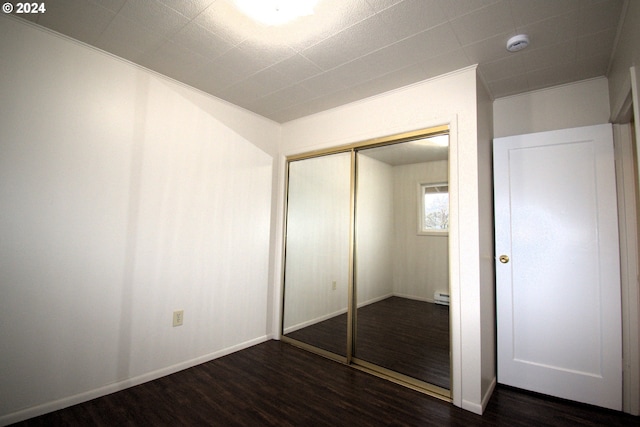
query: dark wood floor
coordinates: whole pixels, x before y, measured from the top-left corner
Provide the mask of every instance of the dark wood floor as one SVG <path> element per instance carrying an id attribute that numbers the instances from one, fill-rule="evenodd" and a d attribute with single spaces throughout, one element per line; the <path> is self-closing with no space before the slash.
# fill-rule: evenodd
<path id="1" fill-rule="evenodd" d="M 222 426 L 565 426 L 638 426 L 639 418 L 608 410 L 551 399 L 500 387 L 496 390 L 483 416 L 478 416 L 447 403 L 278 341 L 269 341 L 250 348 L 148 383 L 17 424 L 23 426 L 189 426 L 201 425 Z"/>
<path id="2" fill-rule="evenodd" d="M 436 385 L 446 389 L 450 388 L 450 364 L 449 307 L 400 297 L 390 297 L 378 302 L 359 308 L 357 312 L 357 324 L 355 356 L 368 362 Z M 286 335 L 286 336 L 346 357 L 347 324 L 346 313 Z"/>

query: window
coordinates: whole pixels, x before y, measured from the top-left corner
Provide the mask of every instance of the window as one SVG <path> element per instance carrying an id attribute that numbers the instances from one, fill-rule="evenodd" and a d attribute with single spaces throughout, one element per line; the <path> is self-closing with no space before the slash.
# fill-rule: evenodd
<path id="1" fill-rule="evenodd" d="M 449 222 L 449 202 L 448 183 L 427 184 L 423 183 L 419 185 L 419 223 L 418 234 L 425 235 L 447 235 Z"/>

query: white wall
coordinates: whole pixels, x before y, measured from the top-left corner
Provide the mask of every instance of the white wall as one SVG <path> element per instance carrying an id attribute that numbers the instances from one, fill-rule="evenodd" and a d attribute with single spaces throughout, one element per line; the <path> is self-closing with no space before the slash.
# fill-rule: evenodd
<path id="1" fill-rule="evenodd" d="M 394 217 L 395 228 L 393 246 L 393 285 L 394 295 L 415 299 L 432 302 L 435 291 L 449 292 L 448 235 L 441 236 L 427 235 L 418 235 L 418 186 L 422 183 L 442 183 L 448 181 L 448 161 L 435 161 L 424 163 L 397 166 L 393 167 L 394 187 L 394 195 L 393 204 L 395 208 Z"/>
<path id="2" fill-rule="evenodd" d="M 608 83 L 606 78 L 602 77 L 555 87 L 497 99 L 493 102 L 494 128 L 494 137 L 500 137 L 563 129 L 607 123 L 610 115 Z"/>
<path id="3" fill-rule="evenodd" d="M 451 215 L 450 246 L 451 283 L 452 391 L 454 404 L 478 413 L 482 413 L 483 393 L 481 382 L 482 374 L 481 351 L 491 352 L 495 343 L 488 343 L 483 347 L 480 325 L 480 293 L 488 291 L 480 285 L 480 236 L 478 179 L 479 158 L 477 152 L 478 119 L 476 105 L 476 69 L 473 67 L 429 80 L 401 89 L 283 124 L 282 132 L 282 154 L 287 155 L 359 141 L 449 123 L 451 127 L 450 189 Z M 284 181 L 279 186 L 284 189 Z"/>
<path id="4" fill-rule="evenodd" d="M 393 201 L 394 190 L 393 183 L 393 167 L 384 163 L 361 154 L 358 158 L 356 229 L 356 273 L 357 305 L 361 306 L 378 301 L 393 294 L 393 271 L 392 262 L 394 254 L 392 248 L 394 229 L 394 217 L 395 207 Z"/>
<path id="5" fill-rule="evenodd" d="M 279 125 L 97 51 L 5 15 L 0 17 L 0 206 L 0 346 L 0 425 L 73 404 L 182 369 L 268 338 L 269 251 L 273 157 L 278 151 Z M 172 310 L 184 309 L 184 326 L 172 328 Z"/>
<path id="6" fill-rule="evenodd" d="M 289 171 L 286 255 L 284 332 L 288 333 L 345 312 L 348 307 L 350 206 L 351 190 L 350 180 L 351 172 L 351 153 L 339 153 L 334 155 L 318 157 L 292 162 L 289 167 Z M 332 289 L 335 281 L 337 289 Z"/>

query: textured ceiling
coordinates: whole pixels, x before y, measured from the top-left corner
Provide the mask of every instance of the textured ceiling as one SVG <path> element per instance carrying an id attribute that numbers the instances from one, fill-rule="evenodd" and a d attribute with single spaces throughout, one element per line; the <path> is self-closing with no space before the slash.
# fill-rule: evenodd
<path id="1" fill-rule="evenodd" d="M 449 149 L 448 142 L 448 134 L 438 136 L 409 141 L 407 142 L 372 148 L 359 149 L 358 153 L 377 160 L 392 166 L 396 166 L 413 164 L 444 160 L 448 160 Z"/>
<path id="2" fill-rule="evenodd" d="M 19 16 L 168 76 L 276 121 L 283 122 L 371 96 L 474 64 L 479 64 L 480 75 L 494 99 L 505 96 L 607 74 L 625 4 L 625 0 L 319 0 L 315 14 L 278 27 L 269 27 L 254 23 L 239 12 L 231 0 L 46 0 L 46 13 Z M 508 39 L 519 32 L 529 34 L 530 48 L 511 54 L 504 48 Z"/>

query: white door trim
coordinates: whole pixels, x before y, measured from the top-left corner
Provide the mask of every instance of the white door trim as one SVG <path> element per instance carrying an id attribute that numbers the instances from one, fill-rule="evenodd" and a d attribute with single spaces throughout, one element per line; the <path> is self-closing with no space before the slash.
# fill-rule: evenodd
<path id="1" fill-rule="evenodd" d="M 624 125 L 614 125 L 614 144 L 616 164 L 616 178 L 617 184 L 620 246 L 621 272 L 623 367 L 623 411 L 635 415 L 639 415 L 640 407 L 640 367 L 638 363 L 640 359 L 640 346 L 638 334 L 638 300 L 639 296 L 638 281 L 638 253 L 635 167 L 631 129 L 629 123 Z"/>

